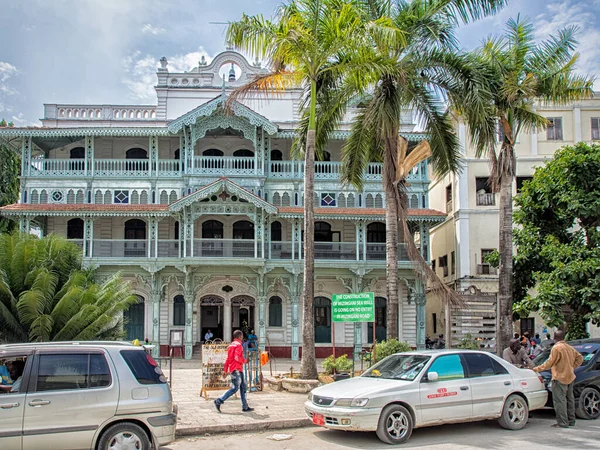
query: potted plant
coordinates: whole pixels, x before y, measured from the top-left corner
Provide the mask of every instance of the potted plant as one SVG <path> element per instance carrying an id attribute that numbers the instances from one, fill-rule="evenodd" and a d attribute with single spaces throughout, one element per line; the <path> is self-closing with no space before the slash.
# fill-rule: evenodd
<path id="1" fill-rule="evenodd" d="M 334 359 L 333 355 L 331 355 L 323 361 L 322 365 L 325 370 L 328 374 L 332 375 L 334 381 L 338 381 L 343 379 L 347 379 L 351 377 L 350 371 L 352 368 L 352 361 L 348 359 L 346 354 Z"/>

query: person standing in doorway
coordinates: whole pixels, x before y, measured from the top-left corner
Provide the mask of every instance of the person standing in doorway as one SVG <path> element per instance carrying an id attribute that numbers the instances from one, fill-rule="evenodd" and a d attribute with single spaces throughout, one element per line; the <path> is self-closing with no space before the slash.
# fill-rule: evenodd
<path id="1" fill-rule="evenodd" d="M 213 334 L 209 328 L 208 330 L 204 337 L 205 342 L 211 341 L 213 338 Z"/>
<path id="2" fill-rule="evenodd" d="M 564 341 L 564 332 L 560 329 L 553 335 L 556 342 L 552 348 L 549 359 L 543 364 L 533 368 L 534 371 L 538 373 L 552 368 L 552 386 L 553 404 L 555 411 L 557 423 L 552 425 L 552 427 L 566 428 L 575 426 L 575 403 L 573 389 L 573 383 L 576 377 L 574 371 L 574 369 L 580 366 L 583 361 L 583 356 L 576 350 Z"/>
<path id="3" fill-rule="evenodd" d="M 225 401 L 239 390 L 241 399 L 243 412 L 250 412 L 255 409 L 248 406 L 246 396 L 247 386 L 244 379 L 243 366 L 247 361 L 243 356 L 243 332 L 236 329 L 233 333 L 233 341 L 229 346 L 226 360 L 224 366 L 224 375 L 230 374 L 231 380 L 231 387 L 222 397 L 218 398 L 214 401 L 214 405 L 217 412 L 221 413 L 221 406 Z"/>

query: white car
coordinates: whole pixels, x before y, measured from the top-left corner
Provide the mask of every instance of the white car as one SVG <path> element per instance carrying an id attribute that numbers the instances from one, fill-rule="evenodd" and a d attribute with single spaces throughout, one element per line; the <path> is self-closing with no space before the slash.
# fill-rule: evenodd
<path id="1" fill-rule="evenodd" d="M 354 431 L 376 431 L 379 439 L 388 444 L 402 444 L 408 440 L 414 428 L 450 423 L 490 419 L 497 419 L 502 427 L 513 430 L 521 429 L 527 424 L 529 411 L 544 407 L 548 396 L 543 383 L 539 375 L 529 369 L 520 369 L 488 352 L 449 349 L 445 350 L 409 352 L 391 355 L 372 367 L 359 377 L 336 382 L 316 388 L 311 392 L 305 406 L 306 412 L 313 423 L 330 429 Z"/>

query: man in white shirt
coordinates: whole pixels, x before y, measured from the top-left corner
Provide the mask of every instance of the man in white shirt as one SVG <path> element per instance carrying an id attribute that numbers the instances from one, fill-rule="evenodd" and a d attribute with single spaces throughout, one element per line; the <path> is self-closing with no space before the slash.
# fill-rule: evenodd
<path id="1" fill-rule="evenodd" d="M 209 341 L 213 339 L 213 334 L 210 329 L 209 329 L 205 335 L 204 338 L 204 342 Z"/>

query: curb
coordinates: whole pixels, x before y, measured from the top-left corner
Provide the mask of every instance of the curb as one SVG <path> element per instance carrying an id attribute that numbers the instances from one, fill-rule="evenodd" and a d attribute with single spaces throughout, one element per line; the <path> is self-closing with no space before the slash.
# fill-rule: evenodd
<path id="1" fill-rule="evenodd" d="M 264 430 L 271 430 L 298 428 L 311 426 L 312 424 L 308 418 L 301 418 L 299 419 L 286 419 L 274 421 L 268 421 L 252 423 L 217 425 L 194 427 L 184 427 L 176 429 L 176 437 L 190 436 L 192 435 L 217 434 L 229 432 L 254 432 Z"/>

